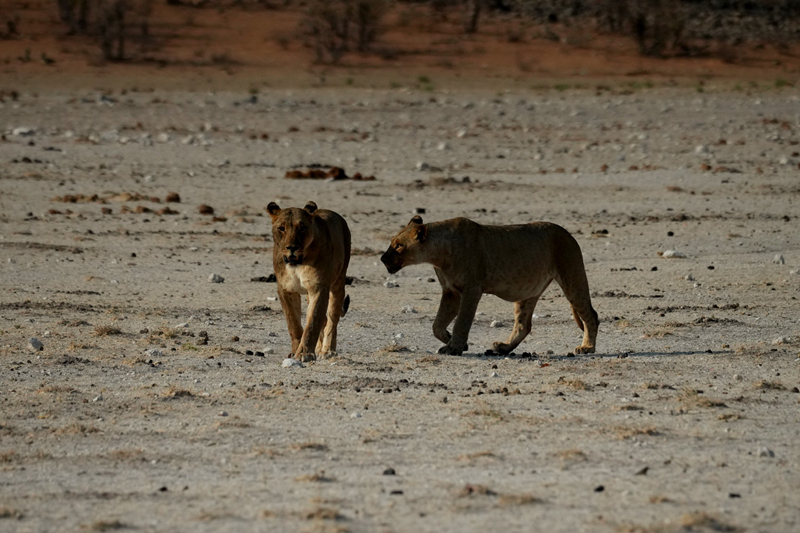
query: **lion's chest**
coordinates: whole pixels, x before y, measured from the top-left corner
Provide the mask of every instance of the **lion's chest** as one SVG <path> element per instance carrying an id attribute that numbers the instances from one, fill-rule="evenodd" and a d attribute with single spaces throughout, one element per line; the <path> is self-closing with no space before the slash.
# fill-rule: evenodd
<path id="1" fill-rule="evenodd" d="M 288 291 L 303 294 L 307 294 L 313 278 L 311 268 L 306 266 L 293 266 L 287 265 L 284 274 L 282 282 L 283 288 Z"/>

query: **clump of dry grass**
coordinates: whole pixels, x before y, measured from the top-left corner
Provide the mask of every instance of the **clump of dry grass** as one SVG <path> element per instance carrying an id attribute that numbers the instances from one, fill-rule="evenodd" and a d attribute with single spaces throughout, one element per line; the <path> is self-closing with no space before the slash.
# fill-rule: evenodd
<path id="1" fill-rule="evenodd" d="M 9 463 L 13 462 L 18 459 L 18 454 L 12 450 L 8 450 L 10 451 L 0 452 L 0 463 Z"/>
<path id="2" fill-rule="evenodd" d="M 328 451 L 328 446 L 323 443 L 311 442 L 304 442 L 302 443 L 296 443 L 290 446 L 291 450 L 296 451 L 305 451 L 309 450 L 314 451 Z"/>
<path id="3" fill-rule="evenodd" d="M 411 351 L 407 346 L 395 343 L 383 347 L 379 350 L 378 354 L 385 353 L 398 353 L 409 352 Z"/>
<path id="4" fill-rule="evenodd" d="M 460 497 L 464 497 L 476 495 L 480 495 L 493 496 L 498 494 L 488 487 L 484 485 L 476 484 L 466 484 L 459 492 L 458 494 Z"/>
<path id="5" fill-rule="evenodd" d="M 741 415 L 737 413 L 724 413 L 717 416 L 719 420 L 727 421 L 732 420 L 738 420 L 742 418 L 742 415 Z"/>
<path id="6" fill-rule="evenodd" d="M 765 390 L 786 390 L 786 388 L 781 382 L 777 381 L 772 381 L 762 380 L 755 383 L 754 386 L 756 389 Z"/>
<path id="7" fill-rule="evenodd" d="M 625 404 L 620 406 L 619 407 L 618 405 L 617 410 L 622 411 L 639 411 L 644 409 L 643 407 L 633 404 Z"/>
<path id="8" fill-rule="evenodd" d="M 177 387 L 173 385 L 163 393 L 163 397 L 170 399 L 186 398 L 195 396 L 195 394 L 189 390 Z"/>
<path id="9" fill-rule="evenodd" d="M 305 517 L 308 520 L 345 520 L 346 517 L 337 510 L 329 507 L 320 507 L 308 512 Z"/>
<path id="10" fill-rule="evenodd" d="M 724 402 L 702 396 L 699 391 L 691 388 L 685 388 L 678 397 L 678 400 L 682 403 L 688 406 L 709 407 L 707 408 L 720 407 L 728 407 Z"/>
<path id="11" fill-rule="evenodd" d="M 660 327 L 650 330 L 643 332 L 643 338 L 649 338 L 662 339 L 668 336 L 674 335 L 671 329 L 667 327 Z"/>
<path id="12" fill-rule="evenodd" d="M 499 460 L 503 458 L 490 451 L 481 451 L 479 452 L 470 453 L 464 454 L 460 454 L 457 458 L 458 461 L 465 461 L 472 462 L 478 459 L 482 458 Z"/>
<path id="13" fill-rule="evenodd" d="M 646 427 L 619 427 L 615 428 L 616 437 L 623 441 L 637 436 L 656 436 L 661 435 L 661 432 L 657 430 L 654 426 L 650 426 Z"/>
<path id="14" fill-rule="evenodd" d="M 101 337 L 113 335 L 119 335 L 123 332 L 118 328 L 114 326 L 110 325 L 98 325 L 94 327 L 93 335 L 97 337 Z"/>
<path id="15" fill-rule="evenodd" d="M 543 500 L 525 492 L 524 494 L 512 495 L 501 495 L 498 501 L 498 506 L 503 507 L 520 506 L 533 504 L 544 503 Z"/>
<path id="16" fill-rule="evenodd" d="M 101 532 L 117 530 L 127 528 L 125 524 L 118 520 L 98 520 L 90 525 L 88 528 L 93 531 L 99 531 Z"/>
<path id="17" fill-rule="evenodd" d="M 681 525 L 685 528 L 690 530 L 699 529 L 705 529 L 717 532 L 732 533 L 736 533 L 744 530 L 742 528 L 725 523 L 718 519 L 704 512 L 697 512 L 683 515 L 681 519 Z"/>
<path id="18" fill-rule="evenodd" d="M 313 474 L 308 474 L 296 477 L 294 480 L 298 482 L 333 482 L 337 480 L 334 477 L 326 476 L 324 470 L 321 470 Z"/>
<path id="19" fill-rule="evenodd" d="M 582 450 L 578 449 L 569 449 L 556 452 L 555 456 L 563 461 L 568 462 L 583 462 L 588 460 L 587 456 Z"/>

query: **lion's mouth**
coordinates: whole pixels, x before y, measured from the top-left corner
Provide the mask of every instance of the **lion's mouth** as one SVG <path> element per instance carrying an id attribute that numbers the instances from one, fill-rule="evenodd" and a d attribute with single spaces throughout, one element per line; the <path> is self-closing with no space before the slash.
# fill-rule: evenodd
<path id="1" fill-rule="evenodd" d="M 284 262 L 288 265 L 292 266 L 296 266 L 302 264 L 302 258 L 295 255 L 290 255 L 288 256 L 284 256 Z"/>

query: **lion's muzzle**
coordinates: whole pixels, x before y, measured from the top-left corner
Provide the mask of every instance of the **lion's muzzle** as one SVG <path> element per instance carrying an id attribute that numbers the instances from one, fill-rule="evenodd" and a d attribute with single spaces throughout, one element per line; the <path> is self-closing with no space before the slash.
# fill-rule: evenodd
<path id="1" fill-rule="evenodd" d="M 402 266 L 401 258 L 397 252 L 396 252 L 391 248 L 381 256 L 381 261 L 385 266 L 390 274 L 394 274 L 401 270 Z"/>

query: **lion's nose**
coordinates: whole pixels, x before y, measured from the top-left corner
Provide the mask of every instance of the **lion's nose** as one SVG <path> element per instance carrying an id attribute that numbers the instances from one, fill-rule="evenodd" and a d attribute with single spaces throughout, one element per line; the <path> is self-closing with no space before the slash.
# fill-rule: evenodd
<path id="1" fill-rule="evenodd" d="M 289 252 L 293 254 L 299 249 L 299 246 L 293 245 L 287 245 L 286 247 Z"/>

